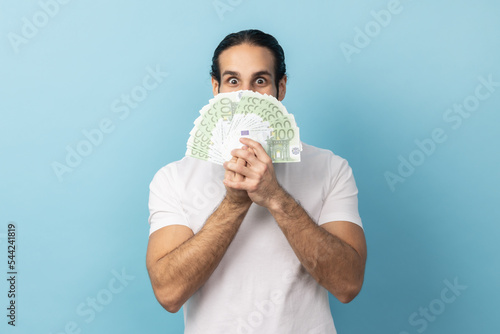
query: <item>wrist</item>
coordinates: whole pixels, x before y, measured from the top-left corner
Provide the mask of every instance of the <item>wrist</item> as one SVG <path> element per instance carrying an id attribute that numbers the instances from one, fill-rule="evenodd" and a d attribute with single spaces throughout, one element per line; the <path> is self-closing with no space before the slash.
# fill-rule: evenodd
<path id="1" fill-rule="evenodd" d="M 280 215 L 288 213 L 291 208 L 296 204 L 295 200 L 280 186 L 274 195 L 270 197 L 268 206 L 267 207 L 269 211 L 273 214 L 278 214 Z"/>
<path id="2" fill-rule="evenodd" d="M 239 199 L 231 197 L 226 194 L 222 202 L 227 208 L 231 212 L 239 212 L 237 211 L 245 212 L 249 209 L 252 203 L 252 202 L 247 196 L 247 199 Z"/>

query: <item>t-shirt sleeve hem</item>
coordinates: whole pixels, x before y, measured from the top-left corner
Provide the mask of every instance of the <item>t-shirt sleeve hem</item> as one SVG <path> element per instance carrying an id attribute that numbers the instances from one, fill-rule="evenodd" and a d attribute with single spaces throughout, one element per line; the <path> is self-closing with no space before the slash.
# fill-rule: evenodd
<path id="1" fill-rule="evenodd" d="M 168 223 L 167 224 L 160 222 L 154 222 L 150 224 L 149 235 L 150 237 L 152 233 L 164 227 L 175 225 L 181 225 L 190 228 L 190 226 L 186 223 L 182 222 Z"/>
<path id="2" fill-rule="evenodd" d="M 318 222 L 318 226 L 329 222 L 338 221 L 346 221 L 351 222 L 359 226 L 363 229 L 363 227 L 361 219 L 359 215 L 355 215 L 348 213 L 332 213 L 332 214 L 324 216 L 321 217 Z"/>

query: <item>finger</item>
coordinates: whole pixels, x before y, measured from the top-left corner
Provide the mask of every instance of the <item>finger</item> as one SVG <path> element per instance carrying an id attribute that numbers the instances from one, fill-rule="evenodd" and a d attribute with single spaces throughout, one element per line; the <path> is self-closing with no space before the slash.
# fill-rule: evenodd
<path id="1" fill-rule="evenodd" d="M 244 175 L 244 173 L 246 166 L 241 164 L 229 161 L 225 161 L 227 162 L 224 162 L 223 167 L 228 171 Z"/>
<path id="2" fill-rule="evenodd" d="M 244 188 L 244 182 L 239 181 L 235 181 L 229 180 L 224 179 L 223 181 L 224 185 L 230 188 L 239 190 L 243 190 Z"/>
<path id="3" fill-rule="evenodd" d="M 226 170 L 225 169 L 224 180 L 233 180 L 235 179 L 237 174 L 233 171 L 232 170 L 228 170 L 225 166 L 226 163 L 228 163 L 228 162 L 224 162 L 223 166 Z"/>
<path id="4" fill-rule="evenodd" d="M 248 147 L 248 150 L 234 150 L 233 154 L 237 156 L 240 155 L 242 159 L 246 159 L 247 163 L 248 171 L 244 173 L 247 178 L 254 178 L 258 177 L 264 173 L 269 168 L 269 164 L 273 164 L 270 158 L 267 163 L 258 159 L 254 153 L 254 149 Z"/>
<path id="5" fill-rule="evenodd" d="M 238 181 L 244 181 L 245 177 L 242 175 L 237 173 L 233 173 L 233 178 L 229 180 Z M 239 158 L 236 158 L 236 162 L 233 162 L 233 160 L 231 160 L 232 162 L 237 164 L 238 165 L 242 166 L 246 166 L 247 162 L 243 159 Z"/>
<path id="6" fill-rule="evenodd" d="M 254 153 L 257 158 L 261 161 L 265 163 L 266 163 L 272 160 L 270 158 L 264 149 L 261 144 L 249 138 L 240 138 L 240 142 L 254 150 Z"/>
<path id="7" fill-rule="evenodd" d="M 236 158 L 234 162 L 232 158 L 231 162 L 241 165 L 244 165 L 242 166 L 246 165 L 247 161 L 246 160 L 236 156 L 233 158 Z"/>
<path id="8" fill-rule="evenodd" d="M 226 169 L 225 174 L 223 180 L 227 180 L 234 181 L 242 182 L 245 181 L 245 176 L 242 175 L 234 172 L 232 171 L 227 171 Z"/>
<path id="9" fill-rule="evenodd" d="M 231 180 L 229 179 L 234 179 L 234 178 L 236 174 L 234 172 L 230 171 L 228 171 L 226 170 L 224 175 L 224 179 Z"/>
<path id="10" fill-rule="evenodd" d="M 245 166 L 235 163 L 229 162 L 225 162 L 224 164 L 224 168 L 229 171 L 234 172 L 238 175 L 239 174 L 247 178 L 253 178 L 257 177 L 257 173 L 251 169 L 247 166 Z"/>
<path id="11" fill-rule="evenodd" d="M 253 151 L 253 149 L 249 148 L 247 150 L 239 149 L 235 149 L 231 151 L 231 154 L 241 159 L 243 159 L 251 165 L 255 165 L 257 163 L 257 159 L 258 160 Z"/>

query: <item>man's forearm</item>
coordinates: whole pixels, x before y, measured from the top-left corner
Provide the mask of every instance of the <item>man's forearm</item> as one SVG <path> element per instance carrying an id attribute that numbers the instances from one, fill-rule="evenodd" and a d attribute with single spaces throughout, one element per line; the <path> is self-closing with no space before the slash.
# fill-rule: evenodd
<path id="1" fill-rule="evenodd" d="M 355 249 L 339 238 L 317 225 L 293 198 L 283 190 L 268 209 L 274 217 L 301 263 L 310 274 L 324 287 L 340 300 L 346 302 L 352 300 L 359 291 L 363 281 L 364 261 Z"/>
<path id="2" fill-rule="evenodd" d="M 156 262 L 153 276 L 157 291 L 169 301 L 169 311 L 175 312 L 206 282 L 218 265 L 238 230 L 252 202 L 241 204 L 235 204 L 225 198 L 207 220 L 202 229 L 196 234 L 178 247 L 161 258 Z"/>
<path id="3" fill-rule="evenodd" d="M 228 171 L 240 176 L 242 180 L 224 180 L 225 186 L 234 189 L 247 191 L 248 196 L 254 203 L 267 208 L 274 217 L 301 263 L 314 278 L 341 301 L 346 302 L 350 301 L 360 291 L 363 280 L 366 255 L 362 243 L 363 235 L 355 232 L 352 240 L 358 244 L 352 246 L 330 231 L 315 224 L 305 211 L 278 183 L 271 159 L 260 143 L 248 138 L 241 138 L 240 142 L 248 147 L 247 149 L 235 149 L 230 153 L 239 159 L 245 160 L 246 164 L 238 165 L 232 161 L 224 163 L 224 168 Z"/>

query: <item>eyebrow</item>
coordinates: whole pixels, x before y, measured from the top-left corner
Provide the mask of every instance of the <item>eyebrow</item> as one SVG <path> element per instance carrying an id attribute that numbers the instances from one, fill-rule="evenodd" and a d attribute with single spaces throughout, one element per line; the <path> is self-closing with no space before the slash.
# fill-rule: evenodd
<path id="1" fill-rule="evenodd" d="M 261 71 L 259 71 L 253 74 L 254 77 L 267 75 L 268 76 L 272 77 L 272 75 L 269 71 L 265 70 Z M 228 71 L 224 71 L 222 75 L 223 77 L 228 75 L 233 76 L 239 77 L 241 73 L 233 71 L 226 70 Z"/>
<path id="2" fill-rule="evenodd" d="M 222 74 L 222 76 L 230 75 L 233 76 L 239 76 L 239 73 L 238 72 L 230 71 L 224 71 Z"/>

